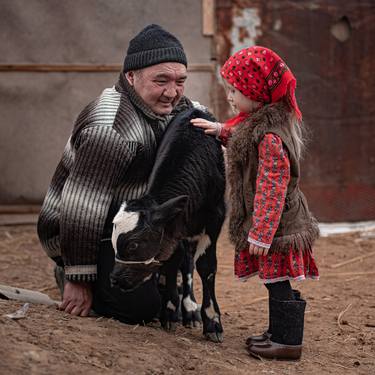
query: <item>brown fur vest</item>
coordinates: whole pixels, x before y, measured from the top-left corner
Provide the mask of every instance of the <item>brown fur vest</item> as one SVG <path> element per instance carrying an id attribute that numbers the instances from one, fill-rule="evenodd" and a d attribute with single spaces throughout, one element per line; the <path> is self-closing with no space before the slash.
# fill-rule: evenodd
<path id="1" fill-rule="evenodd" d="M 299 162 L 296 155 L 295 146 L 288 124 L 291 120 L 290 116 L 283 103 L 276 103 L 264 107 L 254 114 L 251 119 L 237 125 L 229 142 L 227 150 L 228 162 L 229 197 L 230 205 L 229 233 L 231 242 L 235 245 L 236 252 L 240 251 L 249 246 L 247 239 L 252 223 L 253 204 L 256 188 L 256 181 L 258 166 L 258 146 L 266 133 L 273 133 L 279 136 L 287 150 L 290 161 L 290 181 L 288 187 L 284 209 L 270 249 L 271 252 L 287 252 L 290 248 L 307 250 L 311 248 L 314 241 L 319 236 L 319 229 L 316 221 L 309 211 L 306 199 L 298 185 L 300 173 Z"/>

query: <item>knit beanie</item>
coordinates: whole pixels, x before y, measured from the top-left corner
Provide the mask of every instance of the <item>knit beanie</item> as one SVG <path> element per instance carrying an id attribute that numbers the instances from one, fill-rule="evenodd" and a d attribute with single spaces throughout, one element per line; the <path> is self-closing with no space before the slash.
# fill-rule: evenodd
<path id="1" fill-rule="evenodd" d="M 124 62 L 123 71 L 126 72 L 139 69 L 165 62 L 176 62 L 187 66 L 187 59 L 182 45 L 176 37 L 158 25 L 152 24 L 146 27 L 130 41 L 126 56 Z"/>

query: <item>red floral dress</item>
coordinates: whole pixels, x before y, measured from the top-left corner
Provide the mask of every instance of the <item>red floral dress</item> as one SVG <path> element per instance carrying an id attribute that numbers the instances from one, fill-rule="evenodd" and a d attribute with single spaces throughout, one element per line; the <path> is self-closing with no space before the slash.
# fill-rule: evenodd
<path id="1" fill-rule="evenodd" d="M 258 146 L 259 162 L 256 185 L 256 192 L 254 201 L 253 224 L 248 236 L 248 242 L 261 247 L 270 248 L 283 211 L 287 189 L 290 178 L 290 164 L 287 151 L 283 146 L 281 138 L 274 134 L 268 132 Z M 312 249 L 291 250 L 285 254 L 276 253 L 264 256 L 250 255 L 247 248 L 236 254 L 234 262 L 234 273 L 240 280 L 244 280 L 251 276 L 258 274 L 263 283 L 270 283 L 287 280 L 302 280 L 306 278 L 319 279 L 318 269 L 313 256 Z M 230 129 L 224 129 L 220 137 L 224 145 L 230 136 Z"/>

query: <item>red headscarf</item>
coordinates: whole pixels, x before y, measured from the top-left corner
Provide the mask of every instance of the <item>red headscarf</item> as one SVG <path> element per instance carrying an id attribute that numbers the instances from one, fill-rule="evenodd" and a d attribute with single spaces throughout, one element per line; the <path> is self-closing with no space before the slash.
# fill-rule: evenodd
<path id="1" fill-rule="evenodd" d="M 291 107 L 298 119 L 301 120 L 302 116 L 295 97 L 296 79 L 286 64 L 276 53 L 269 49 L 261 46 L 255 46 L 243 49 L 235 53 L 226 61 L 221 70 L 221 74 L 224 79 L 249 99 L 266 104 L 278 102 L 282 97 L 286 96 Z M 233 126 L 244 118 L 245 114 L 241 113 L 226 123 L 230 126 Z"/>

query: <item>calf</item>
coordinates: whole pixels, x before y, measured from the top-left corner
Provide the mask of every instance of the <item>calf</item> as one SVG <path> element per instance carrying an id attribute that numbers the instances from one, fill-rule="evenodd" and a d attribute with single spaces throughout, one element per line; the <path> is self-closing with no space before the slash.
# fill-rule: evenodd
<path id="1" fill-rule="evenodd" d="M 142 198 L 126 202 L 122 206 L 113 221 L 114 225 L 112 241 L 115 252 L 115 266 L 111 276 L 112 283 L 117 285 L 124 290 L 131 290 L 152 277 L 154 273 L 163 269 L 166 274 L 166 295 L 165 304 L 162 314 L 162 321 L 175 321 L 179 299 L 176 286 L 176 275 L 186 247 L 178 245 L 185 239 L 192 243 L 194 260 L 203 285 L 203 298 L 201 310 L 204 334 L 210 341 L 222 342 L 222 328 L 219 309 L 215 295 L 215 279 L 217 263 L 216 254 L 216 244 L 225 214 L 224 196 L 225 186 L 225 175 L 223 155 L 220 144 L 214 137 L 206 136 L 202 130 L 191 125 L 190 119 L 197 117 L 213 120 L 209 114 L 196 109 L 190 109 L 177 116 L 168 127 L 158 150 L 154 167 L 150 177 L 148 190 Z M 189 310 L 189 301 L 184 299 L 183 306 Z"/>

